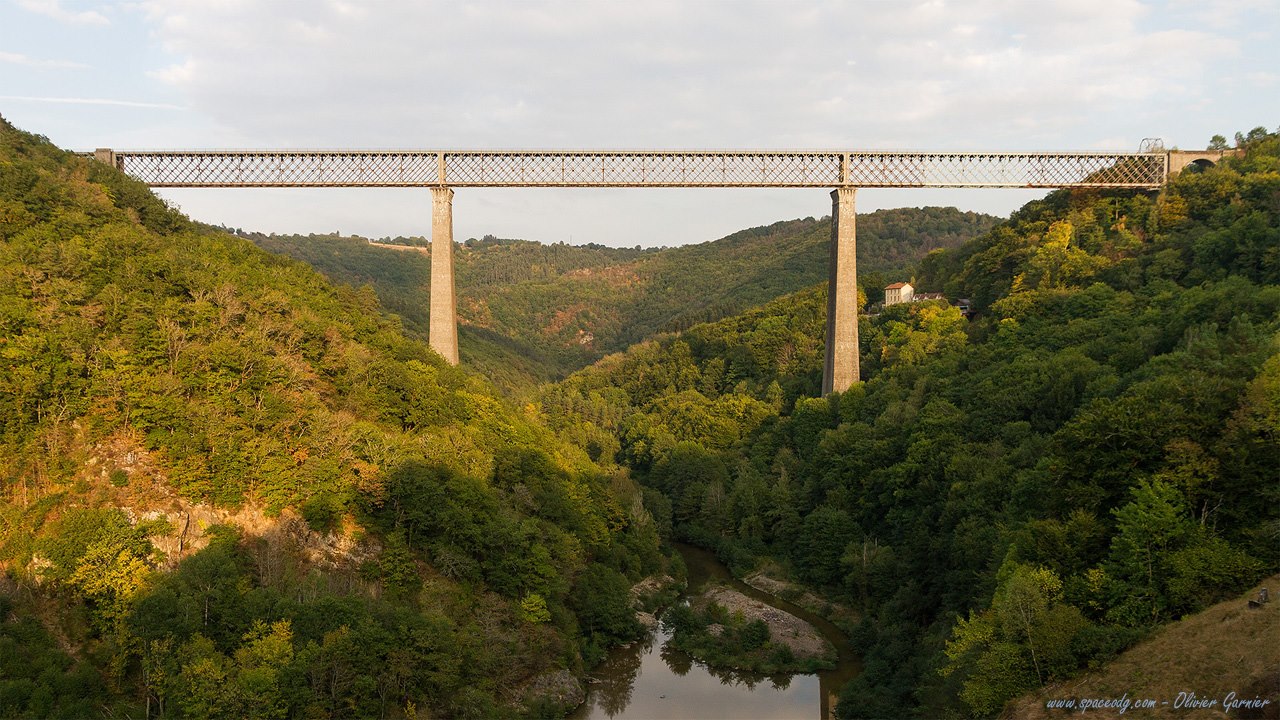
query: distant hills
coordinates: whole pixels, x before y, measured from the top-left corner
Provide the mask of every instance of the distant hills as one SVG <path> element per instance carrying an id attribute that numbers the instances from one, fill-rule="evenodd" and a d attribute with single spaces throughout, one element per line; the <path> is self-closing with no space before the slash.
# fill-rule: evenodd
<path id="1" fill-rule="evenodd" d="M 553 379 L 657 333 L 675 331 L 732 314 L 826 280 L 830 220 L 808 218 L 740 231 L 719 240 L 687 246 L 646 250 L 538 243 L 489 237 L 462 242 L 455 257 L 463 360 L 503 383 Z M 373 246 L 361 238 L 248 234 L 244 235 L 265 249 L 302 259 L 340 283 L 371 286 L 386 307 L 399 315 L 410 332 L 424 337 L 428 318 L 429 252 Z M 953 247 L 992 228 L 999 218 L 948 208 L 880 210 L 858 217 L 860 282 L 873 302 L 888 282 L 908 278 L 915 263 L 930 251 Z"/>

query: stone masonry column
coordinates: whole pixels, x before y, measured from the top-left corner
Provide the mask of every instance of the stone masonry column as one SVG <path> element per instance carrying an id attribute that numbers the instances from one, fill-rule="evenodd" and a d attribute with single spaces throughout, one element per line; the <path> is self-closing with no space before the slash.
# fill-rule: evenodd
<path id="1" fill-rule="evenodd" d="M 432 216 L 429 345 L 453 366 L 459 363 L 457 335 L 453 256 L 452 209 L 453 190 L 447 187 L 432 187 Z"/>
<path id="2" fill-rule="evenodd" d="M 829 284 L 826 335 L 826 352 L 822 391 L 824 395 L 834 392 L 843 392 L 859 381 L 859 340 L 856 269 L 855 187 L 845 186 L 832 191 L 832 235 L 829 266 Z"/>
<path id="3" fill-rule="evenodd" d="M 99 148 L 94 151 L 94 157 L 97 161 L 113 167 L 117 167 L 117 161 L 116 156 L 113 150 L 109 148 Z"/>

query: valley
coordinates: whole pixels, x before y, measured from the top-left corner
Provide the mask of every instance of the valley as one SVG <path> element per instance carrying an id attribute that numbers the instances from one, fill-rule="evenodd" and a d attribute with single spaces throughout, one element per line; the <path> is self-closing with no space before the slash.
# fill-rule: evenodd
<path id="1" fill-rule="evenodd" d="M 860 317 L 862 383 L 822 397 L 829 219 L 792 219 L 693 246 L 647 249 L 557 245 L 484 237 L 456 245 L 462 364 L 451 367 L 425 344 L 430 252 L 374 247 L 361 237 L 235 233 L 190 221 L 126 175 L 0 122 L 0 715 L 28 717 L 549 717 L 624 710 L 634 686 L 647 697 L 632 711 L 653 715 L 682 688 L 707 690 L 673 715 L 720 717 L 743 686 L 802 687 L 804 697 L 778 709 L 856 718 L 1028 715 L 1073 682 L 1102 698 L 1121 682 L 1173 689 L 1172 668 L 1205 644 L 1205 616 L 1232 618 L 1212 643 L 1227 648 L 1270 631 L 1269 614 L 1223 607 L 1280 570 L 1280 137 L 1261 128 L 1240 137 L 1239 155 L 1181 173 L 1160 190 L 1058 190 L 1003 219 L 945 208 L 886 210 L 859 216 L 862 308 L 900 279 L 945 299 L 893 305 Z M 715 574 L 742 594 L 806 619 L 838 650 L 835 671 L 746 679 L 722 668 L 771 645 L 746 615 L 674 612 L 703 661 L 685 657 L 668 629 L 649 640 L 631 588 L 663 575 L 691 582 Z M 1273 664 L 1214 660 L 1218 685 L 1280 700 Z M 565 686 L 596 674 L 602 686 L 583 707 Z M 783 597 L 767 603 L 742 578 Z"/>
<path id="2" fill-rule="evenodd" d="M 712 242 L 671 248 L 633 249 L 595 245 L 575 246 L 485 237 L 460 243 L 456 254 L 462 360 L 508 390 L 558 378 L 660 333 L 676 333 L 698 324 L 728 316 L 826 280 L 831 221 L 808 218 L 745 230 Z M 336 282 L 372 288 L 386 308 L 400 316 L 408 333 L 426 338 L 430 249 L 409 255 L 363 239 L 328 236 L 270 236 L 242 231 L 242 235 L 265 249 L 307 261 Z M 883 285 L 908 276 L 914 263 L 930 251 L 950 248 L 993 227 L 997 218 L 948 208 L 882 210 L 859 218 L 860 268 L 871 302 L 881 300 Z M 400 237 L 396 242 L 424 242 Z"/>

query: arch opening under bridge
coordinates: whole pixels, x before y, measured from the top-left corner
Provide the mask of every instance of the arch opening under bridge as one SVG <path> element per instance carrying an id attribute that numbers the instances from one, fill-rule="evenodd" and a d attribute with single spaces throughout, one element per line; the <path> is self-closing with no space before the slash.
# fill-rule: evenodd
<path id="1" fill-rule="evenodd" d="M 1195 151 L 1188 151 L 1172 150 L 1167 153 L 1168 161 L 1168 177 L 1172 177 L 1184 172 L 1201 172 L 1220 163 L 1224 158 L 1240 155 L 1242 151 L 1238 149 L 1231 149 Z"/>

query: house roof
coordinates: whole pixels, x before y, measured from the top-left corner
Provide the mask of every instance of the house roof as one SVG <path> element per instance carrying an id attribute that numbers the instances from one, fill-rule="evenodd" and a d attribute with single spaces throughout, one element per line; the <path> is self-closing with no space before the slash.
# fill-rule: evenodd
<path id="1" fill-rule="evenodd" d="M 902 282 L 898 282 L 889 285 L 884 288 L 885 290 L 892 289 L 896 289 L 904 287 L 909 286 L 909 283 Z"/>

